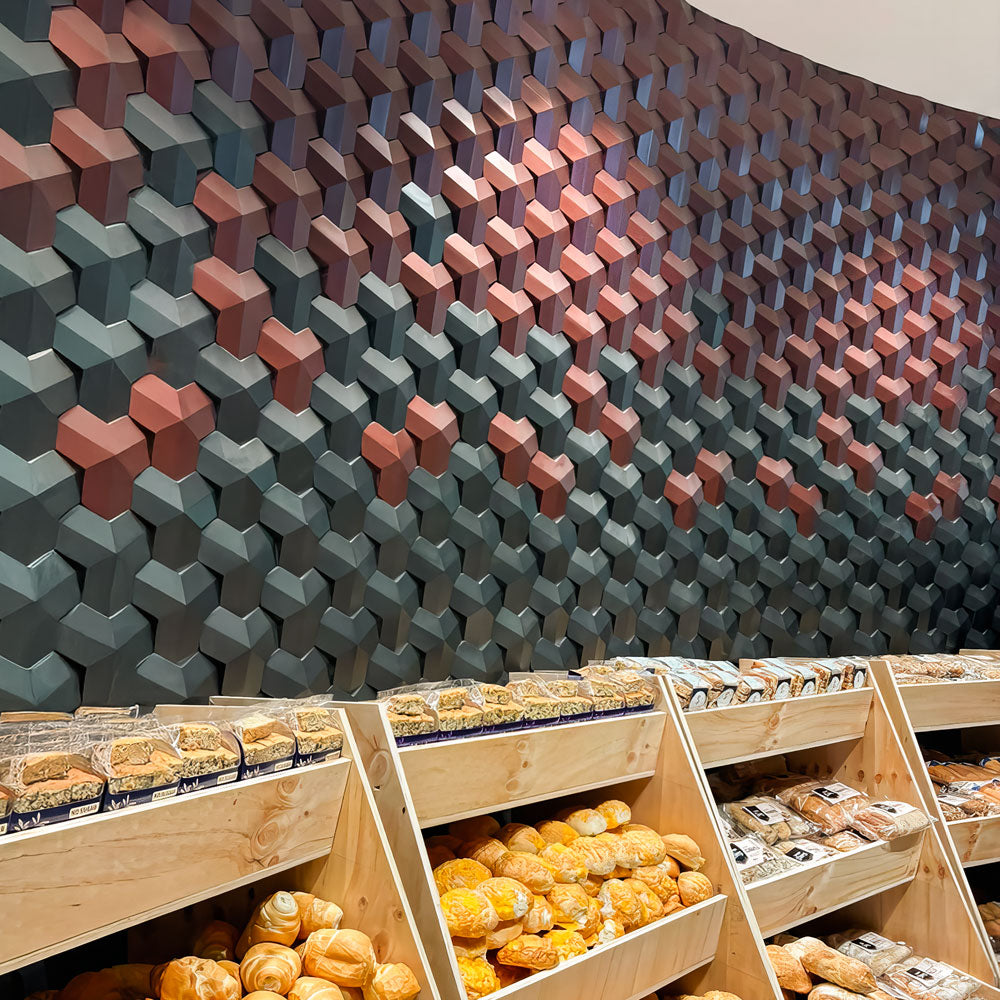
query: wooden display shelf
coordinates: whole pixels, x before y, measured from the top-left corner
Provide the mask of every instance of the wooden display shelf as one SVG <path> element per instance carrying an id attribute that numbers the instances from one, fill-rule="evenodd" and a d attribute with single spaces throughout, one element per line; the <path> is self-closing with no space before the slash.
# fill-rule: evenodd
<path id="1" fill-rule="evenodd" d="M 499 1000 L 510 997 L 519 1000 L 549 1000 L 553 997 L 573 998 L 587 996 L 614 998 L 618 1000 L 637 1000 L 711 962 L 715 956 L 726 906 L 726 897 L 718 896 L 669 916 L 547 971 L 535 974 L 490 996 Z"/>
<path id="2" fill-rule="evenodd" d="M 496 810 L 584 792 L 634 778 L 653 775 L 666 716 L 663 710 L 608 719 L 517 731 L 400 748 L 398 752 L 420 825 L 425 828 Z"/>
<path id="3" fill-rule="evenodd" d="M 928 684 L 898 685 L 899 693 L 913 730 L 919 732 L 1000 724 L 1000 680 L 954 680 Z"/>
<path id="4" fill-rule="evenodd" d="M 924 833 L 916 833 L 895 842 L 875 843 L 835 858 L 802 866 L 797 870 L 775 876 L 747 886 L 747 893 L 758 923 L 765 938 L 832 911 L 912 880 L 918 866 Z"/>
<path id="5" fill-rule="evenodd" d="M 0 941 L 0 972 L 5 972 L 251 881 L 328 854 L 352 762 L 346 759 L 247 780 L 158 802 L 0 837 L 0 903 L 12 917 Z"/>
<path id="6" fill-rule="evenodd" d="M 703 767 L 711 767 L 860 738 L 864 732 L 872 701 L 872 689 L 865 688 L 799 698 L 715 708 L 685 714 L 685 720 Z"/>
<path id="7" fill-rule="evenodd" d="M 1000 816 L 994 817 L 974 817 L 947 823 L 947 829 L 955 846 L 961 864 L 965 867 L 970 867 L 1000 861 Z"/>

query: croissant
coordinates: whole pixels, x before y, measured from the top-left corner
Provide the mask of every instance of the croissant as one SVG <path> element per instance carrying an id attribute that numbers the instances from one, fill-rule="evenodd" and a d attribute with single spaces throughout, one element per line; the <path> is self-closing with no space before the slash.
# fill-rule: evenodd
<path id="1" fill-rule="evenodd" d="M 231 960 L 223 959 L 218 961 L 218 964 L 237 980 L 238 982 L 242 982 L 239 963 Z"/>
<path id="2" fill-rule="evenodd" d="M 263 942 L 248 949 L 240 965 L 240 974 L 247 991 L 270 991 L 285 994 L 302 972 L 300 956 L 290 948 L 271 942 Z"/>
<path id="3" fill-rule="evenodd" d="M 300 952 L 302 963 L 307 975 L 325 979 L 343 987 L 360 987 L 371 978 L 374 972 L 376 959 L 371 939 L 361 931 L 344 929 L 322 929 L 312 933 L 301 948 Z"/>
<path id="4" fill-rule="evenodd" d="M 240 982 L 213 960 L 189 956 L 168 963 L 153 970 L 152 983 L 154 990 L 161 1000 L 240 1000 L 242 993 Z"/>
<path id="5" fill-rule="evenodd" d="M 235 959 L 237 942 L 240 936 L 238 929 L 229 923 L 213 919 L 202 931 L 195 942 L 192 951 L 195 956 L 216 961 L 225 960 Z"/>
<path id="6" fill-rule="evenodd" d="M 238 942 L 236 952 L 237 959 L 241 960 L 250 947 L 259 943 L 270 942 L 288 946 L 294 944 L 298 934 L 301 922 L 297 902 L 289 892 L 279 891 L 266 899 L 258 906 Z"/>
<path id="7" fill-rule="evenodd" d="M 323 979 L 305 976 L 298 979 L 292 986 L 287 995 L 289 1000 L 344 1000 L 344 995 L 337 985 Z"/>
<path id="8" fill-rule="evenodd" d="M 153 967 L 149 965 L 120 965 L 94 972 L 87 972 L 74 977 L 58 995 L 69 1000 L 141 1000 L 152 992 L 152 981 Z"/>
<path id="9" fill-rule="evenodd" d="M 335 903 L 320 898 L 305 892 L 293 892 L 292 895 L 296 902 L 300 918 L 300 928 L 297 936 L 301 939 L 305 939 L 314 931 L 322 929 L 338 929 L 343 916 L 343 910 Z"/>

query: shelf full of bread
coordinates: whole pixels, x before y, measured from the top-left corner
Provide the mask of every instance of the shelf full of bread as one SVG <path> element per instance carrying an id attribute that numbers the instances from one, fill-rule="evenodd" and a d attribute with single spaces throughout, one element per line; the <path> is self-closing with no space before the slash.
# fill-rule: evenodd
<path id="1" fill-rule="evenodd" d="M 673 696 L 658 678 L 597 665 L 576 675 L 515 677 L 503 689 L 483 684 L 477 696 L 462 695 L 468 708 L 511 705 L 541 714 L 546 723 L 416 743 L 406 740 L 415 713 L 440 716 L 460 701 L 455 686 L 389 693 L 381 702 L 345 705 L 443 1000 L 477 1000 L 481 997 L 558 1000 L 592 994 L 615 1000 L 674 994 L 718 1000 L 774 1000 L 778 990 L 696 767 L 675 718 Z M 576 717 L 555 721 L 561 698 Z"/>
<path id="2" fill-rule="evenodd" d="M 912 880 L 918 870 L 931 823 L 879 694 L 868 684 L 867 661 L 861 658 L 743 660 L 738 664 L 675 657 L 661 659 L 651 668 L 666 674 L 683 709 L 682 725 L 703 774 L 720 825 L 761 931 L 770 935 Z M 644 661 L 626 661 L 638 670 Z"/>
<path id="3" fill-rule="evenodd" d="M 345 915 L 343 927 L 369 926 L 379 964 L 406 964 L 426 997 L 437 997 L 351 734 L 341 711 L 321 697 L 248 707 L 160 706 L 149 714 L 135 709 L 85 709 L 75 716 L 40 719 L 16 713 L 0 722 L 0 743 L 6 740 L 4 789 L 13 801 L 9 816 L 28 820 L 0 838 L 0 895 L 12 917 L 0 942 L 0 974 L 30 967 L 33 985 L 53 955 L 61 971 L 83 945 L 117 941 L 127 928 L 149 928 L 156 919 L 182 921 L 194 910 L 228 899 L 236 920 L 246 920 L 249 900 L 275 877 L 283 887 L 335 901 Z M 90 976 L 65 993 L 63 1000 L 104 996 L 109 976 L 83 968 Z M 180 933 L 161 936 L 177 947 L 158 962 L 186 956 L 198 929 L 187 927 Z M 191 987 L 190 1000 L 215 1000 L 232 988 L 226 983 L 220 992 Z M 150 986 L 137 997 L 172 997 L 179 979 L 170 976 L 161 994 Z M 84 781 L 94 785 L 83 798 L 75 786 Z M 122 986 L 121 996 L 128 1000 L 131 986 Z M 192 983 L 204 977 L 189 969 Z"/>

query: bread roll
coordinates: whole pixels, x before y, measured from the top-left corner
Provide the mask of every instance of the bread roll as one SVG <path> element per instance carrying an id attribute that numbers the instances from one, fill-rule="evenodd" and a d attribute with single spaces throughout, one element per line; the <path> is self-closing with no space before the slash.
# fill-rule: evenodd
<path id="1" fill-rule="evenodd" d="M 512 878 L 521 883 L 533 893 L 544 894 L 550 891 L 555 882 L 552 869 L 535 855 L 522 852 L 508 852 L 499 859 L 494 869 L 494 876 Z"/>
<path id="2" fill-rule="evenodd" d="M 619 920 L 627 931 L 641 926 L 643 917 L 642 904 L 632 889 L 621 880 L 612 879 L 605 882 L 597 898 L 602 905 L 602 912 L 605 917 L 613 917 Z"/>
<path id="3" fill-rule="evenodd" d="M 531 969 L 540 970 L 554 968 L 558 962 L 558 954 L 554 945 L 548 939 L 535 935 L 523 935 L 498 950 L 496 958 L 499 964 L 510 965 Z"/>
<path id="4" fill-rule="evenodd" d="M 796 993 L 808 993 L 812 988 L 812 981 L 799 960 L 782 946 L 772 944 L 766 946 L 766 953 L 781 987 Z"/>
<path id="5" fill-rule="evenodd" d="M 475 890 L 463 889 L 454 889 L 446 892 L 441 896 L 440 904 L 450 935 L 454 937 L 482 937 L 497 926 L 499 917 L 494 907 L 484 895 Z"/>
<path id="6" fill-rule="evenodd" d="M 458 957 L 456 961 L 465 991 L 468 1000 L 481 1000 L 490 994 L 498 991 L 501 987 L 500 981 L 489 962 L 484 958 L 471 959 Z"/>
<path id="7" fill-rule="evenodd" d="M 595 808 L 605 821 L 609 831 L 631 822 L 631 809 L 626 803 L 620 800 L 608 800 L 599 804 Z"/>
<path id="8" fill-rule="evenodd" d="M 546 842 L 567 845 L 578 838 L 579 834 L 568 824 L 559 820 L 551 820 L 538 824 L 537 829 L 540 835 Z"/>
<path id="9" fill-rule="evenodd" d="M 577 929 L 586 920 L 590 899 L 580 885 L 558 884 L 547 894 L 546 898 L 552 910 L 554 923 L 566 929 Z"/>
<path id="10" fill-rule="evenodd" d="M 667 854 L 688 869 L 697 871 L 704 865 L 705 861 L 696 842 L 688 836 L 683 834 L 666 834 L 661 837 Z"/>
<path id="11" fill-rule="evenodd" d="M 433 870 L 433 877 L 440 896 L 449 890 L 461 888 L 474 889 L 491 877 L 490 869 L 478 861 L 468 858 L 461 858 L 450 861 L 446 861 Z"/>
<path id="12" fill-rule="evenodd" d="M 482 838 L 495 838 L 500 829 L 500 825 L 492 816 L 481 816 L 461 820 L 451 823 L 448 828 L 448 833 L 464 842 Z"/>
<path id="13" fill-rule="evenodd" d="M 556 818 L 565 822 L 581 836 L 593 836 L 607 831 L 607 822 L 596 810 L 587 808 L 562 811 Z"/>
<path id="14" fill-rule="evenodd" d="M 532 893 L 520 882 L 508 877 L 493 877 L 480 883 L 477 888 L 492 904 L 501 921 L 519 920 L 527 913 L 531 905 Z"/>
<path id="15" fill-rule="evenodd" d="M 420 992 L 420 986 L 412 970 L 403 963 L 378 965 L 373 976 L 363 987 L 363 1000 L 414 1000 Z"/>
<path id="16" fill-rule="evenodd" d="M 545 939 L 555 948 L 558 964 L 586 953 L 587 946 L 582 936 L 577 931 L 562 929 L 556 929 L 546 934 Z"/>
<path id="17" fill-rule="evenodd" d="M 325 980 L 314 977 L 299 977 L 287 993 L 288 1000 L 343 1000 L 343 994 L 338 986 Z"/>
<path id="18" fill-rule="evenodd" d="M 499 921 L 496 927 L 487 933 L 485 938 L 488 951 L 495 951 L 523 934 L 523 922 L 519 920 Z"/>
<path id="19" fill-rule="evenodd" d="M 454 937 L 451 939 L 452 947 L 456 957 L 470 958 L 476 958 L 485 957 L 487 950 L 487 938 L 485 937 L 471 938 Z"/>
<path id="20" fill-rule="evenodd" d="M 691 906 L 711 898 L 714 894 L 714 889 L 709 879 L 701 873 L 696 871 L 685 871 L 680 874 L 677 881 L 680 899 L 684 906 Z"/>
<path id="21" fill-rule="evenodd" d="M 547 844 L 537 855 L 553 869 L 555 881 L 563 883 L 581 883 L 588 877 L 588 869 L 578 855 L 561 843 Z"/>
<path id="22" fill-rule="evenodd" d="M 360 931 L 348 929 L 321 929 L 312 933 L 301 947 L 302 966 L 308 976 L 325 979 L 343 987 L 360 987 L 370 978 L 374 971 L 376 960 L 374 949 L 370 938 Z"/>
<path id="23" fill-rule="evenodd" d="M 501 829 L 496 837 L 506 846 L 509 851 L 518 851 L 535 854 L 540 852 L 546 843 L 535 828 L 519 823 L 511 823 Z"/>
<path id="24" fill-rule="evenodd" d="M 799 960 L 807 972 L 854 993 L 868 994 L 876 988 L 876 980 L 871 970 L 861 962 L 837 952 L 815 937 L 804 937 L 785 945 L 785 949 Z"/>
<path id="25" fill-rule="evenodd" d="M 523 927 L 524 933 L 535 934 L 540 934 L 551 929 L 554 925 L 554 916 L 552 908 L 546 897 L 533 893 L 531 905 L 523 920 Z"/>
<path id="26" fill-rule="evenodd" d="M 609 845 L 592 837 L 579 837 L 568 845 L 569 849 L 575 853 L 586 866 L 590 875 L 604 876 L 609 875 L 614 869 L 616 865 L 615 853 Z"/>

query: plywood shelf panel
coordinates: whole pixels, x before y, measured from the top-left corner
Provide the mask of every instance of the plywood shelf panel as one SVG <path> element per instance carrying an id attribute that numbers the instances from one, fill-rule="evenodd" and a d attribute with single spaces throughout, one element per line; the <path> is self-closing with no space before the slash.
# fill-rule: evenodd
<path id="1" fill-rule="evenodd" d="M 623 781 L 653 775 L 666 715 L 661 710 L 647 713 L 400 748 L 398 752 L 420 826 L 424 828 L 488 812 L 579 793 Z"/>
<path id="2" fill-rule="evenodd" d="M 730 706 L 687 713 L 685 719 L 703 767 L 711 767 L 860 738 L 864 733 L 873 693 L 870 688 L 779 701 Z"/>
<path id="3" fill-rule="evenodd" d="M 0 907 L 11 916 L 0 939 L 0 974 L 266 876 L 328 855 L 340 815 L 342 798 L 354 762 L 344 759 L 265 776 L 159 802 L 11 835 L 0 839 Z"/>
<path id="4" fill-rule="evenodd" d="M 938 683 L 908 685 L 898 684 L 899 694 L 912 727 L 916 732 L 1000 724 L 1000 680 L 975 680 L 971 681 L 942 681 Z"/>
<path id="5" fill-rule="evenodd" d="M 961 863 L 965 867 L 972 867 L 1000 860 L 1000 816 L 994 817 L 977 817 L 949 822 L 947 828 L 953 841 Z"/>

